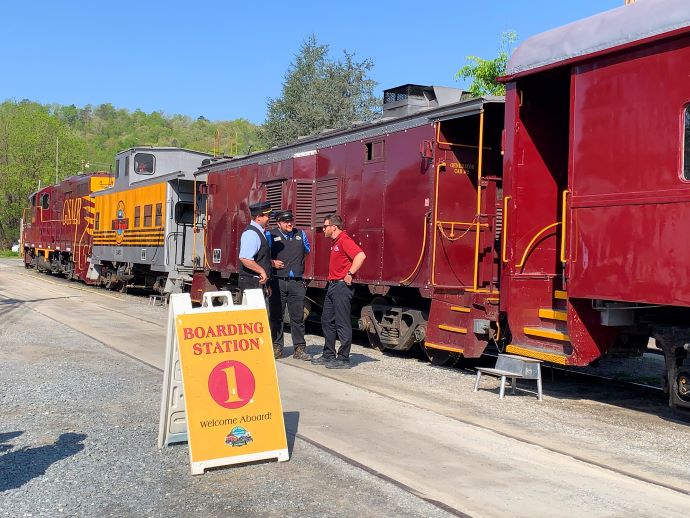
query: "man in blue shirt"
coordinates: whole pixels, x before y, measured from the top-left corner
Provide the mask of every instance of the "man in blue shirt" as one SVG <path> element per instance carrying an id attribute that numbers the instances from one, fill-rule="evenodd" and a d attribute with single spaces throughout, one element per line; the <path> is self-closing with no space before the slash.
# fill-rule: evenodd
<path id="1" fill-rule="evenodd" d="M 275 358 L 281 358 L 283 353 L 284 334 L 283 325 L 283 314 L 286 303 L 290 319 L 290 325 L 292 340 L 294 347 L 293 358 L 308 361 L 312 358 L 306 351 L 304 316 L 304 303 L 306 292 L 306 287 L 303 278 L 305 257 L 310 251 L 310 244 L 305 232 L 294 227 L 294 218 L 291 210 L 283 210 L 276 213 L 277 227 L 266 233 L 270 244 L 273 272 L 273 276 L 271 280 L 270 319 Z"/>
<path id="2" fill-rule="evenodd" d="M 238 286 L 241 291 L 265 287 L 271 275 L 271 259 L 269 243 L 264 232 L 269 220 L 271 209 L 269 202 L 260 202 L 249 206 L 252 221 L 243 232 L 240 239 L 239 258 L 239 275 Z"/>

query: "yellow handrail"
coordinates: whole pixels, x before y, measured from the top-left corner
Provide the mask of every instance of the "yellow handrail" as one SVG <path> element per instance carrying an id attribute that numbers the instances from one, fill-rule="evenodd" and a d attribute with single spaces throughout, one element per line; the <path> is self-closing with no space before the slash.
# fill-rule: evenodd
<path id="1" fill-rule="evenodd" d="M 567 229 L 566 220 L 566 202 L 567 196 L 570 191 L 566 189 L 562 194 L 562 226 L 561 233 L 562 231 L 561 242 L 560 259 L 562 263 L 567 263 L 566 253 L 566 249 L 565 245 L 566 241 L 566 233 Z"/>
<path id="2" fill-rule="evenodd" d="M 482 189 L 481 184 L 483 161 L 483 140 L 484 118 L 484 111 L 480 111 L 479 126 L 478 147 L 477 198 L 476 213 L 475 217 L 476 223 L 475 246 L 474 262 L 473 283 L 473 289 L 477 290 L 478 286 L 479 266 L 480 227 L 481 201 L 481 195 Z"/>
<path id="3" fill-rule="evenodd" d="M 502 245 L 501 250 L 502 260 L 503 264 L 508 262 L 506 255 L 507 251 L 506 246 L 508 222 L 508 209 L 507 211 L 508 202 L 513 196 L 505 196 L 503 203 L 503 209 L 502 216 L 503 220 L 502 225 Z"/>
<path id="4" fill-rule="evenodd" d="M 548 230 L 556 226 L 562 224 L 559 222 L 555 222 L 541 229 L 532 239 L 526 248 L 520 263 L 516 264 L 514 268 L 521 268 L 524 264 L 526 260 L 527 256 L 531 249 L 534 244 L 541 235 Z"/>
<path id="5" fill-rule="evenodd" d="M 440 168 L 446 166 L 446 162 L 439 162 L 437 165 L 435 175 L 435 187 L 434 202 L 433 223 L 434 229 L 436 225 L 438 214 L 438 192 L 439 186 Z M 432 250 L 432 263 L 431 280 L 432 286 L 436 284 L 435 281 L 435 268 L 436 256 L 437 234 L 438 233 L 434 232 Z"/>
<path id="6" fill-rule="evenodd" d="M 410 281 L 417 272 L 422 262 L 424 255 L 426 245 L 427 237 L 428 217 L 430 216 L 430 212 L 426 212 L 424 216 L 424 225 L 423 240 L 418 261 L 412 272 L 409 276 L 399 282 L 403 285 Z"/>
<path id="7" fill-rule="evenodd" d="M 456 147 L 461 147 L 473 149 L 476 149 L 480 146 L 474 145 L 462 144 L 458 143 L 454 143 L 440 140 L 440 131 L 441 121 L 435 123 L 436 129 L 436 143 L 439 144 L 451 146 Z M 493 148 L 489 147 L 484 148 L 490 151 Z M 482 113 L 483 116 L 483 112 Z"/>

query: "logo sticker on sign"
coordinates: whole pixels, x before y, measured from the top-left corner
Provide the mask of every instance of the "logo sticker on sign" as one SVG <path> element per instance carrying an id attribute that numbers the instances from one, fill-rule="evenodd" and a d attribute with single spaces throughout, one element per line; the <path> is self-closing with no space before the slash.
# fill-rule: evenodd
<path id="1" fill-rule="evenodd" d="M 170 318 L 174 321 L 174 331 L 169 323 L 168 351 L 161 411 L 159 446 L 188 439 L 192 474 L 199 474 L 211 467 L 275 458 L 281 461 L 288 460 L 287 443 L 269 325 L 262 290 L 246 290 L 244 305 L 234 307 L 229 292 L 206 293 L 202 308 L 192 309 L 189 294 L 171 296 Z M 187 434 L 174 437 L 168 432 L 180 418 L 179 409 L 174 419 L 174 407 L 183 396 Z M 175 359 L 179 354 L 180 378 L 175 382 Z M 213 300 L 223 302 L 221 306 L 213 305 Z"/>

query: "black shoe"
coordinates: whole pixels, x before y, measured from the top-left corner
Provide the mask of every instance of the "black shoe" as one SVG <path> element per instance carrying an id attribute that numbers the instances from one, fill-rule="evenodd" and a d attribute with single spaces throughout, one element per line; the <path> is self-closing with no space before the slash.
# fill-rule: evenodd
<path id="1" fill-rule="evenodd" d="M 326 368 L 331 369 L 349 369 L 351 368 L 350 361 L 348 360 L 337 359 L 335 360 L 330 362 L 326 364 Z"/>
<path id="2" fill-rule="evenodd" d="M 327 357 L 326 357 L 322 355 L 321 356 L 312 358 L 310 363 L 317 365 L 326 365 L 330 363 L 335 361 L 335 358 Z"/>

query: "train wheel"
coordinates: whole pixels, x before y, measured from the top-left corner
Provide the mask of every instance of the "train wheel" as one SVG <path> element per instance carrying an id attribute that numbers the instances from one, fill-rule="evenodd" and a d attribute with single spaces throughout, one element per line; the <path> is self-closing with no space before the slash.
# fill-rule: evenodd
<path id="1" fill-rule="evenodd" d="M 426 357 L 430 363 L 437 366 L 441 366 L 452 365 L 459 359 L 460 355 L 456 353 L 449 351 L 435 348 L 427 347 L 425 345 L 421 345 Z"/>

